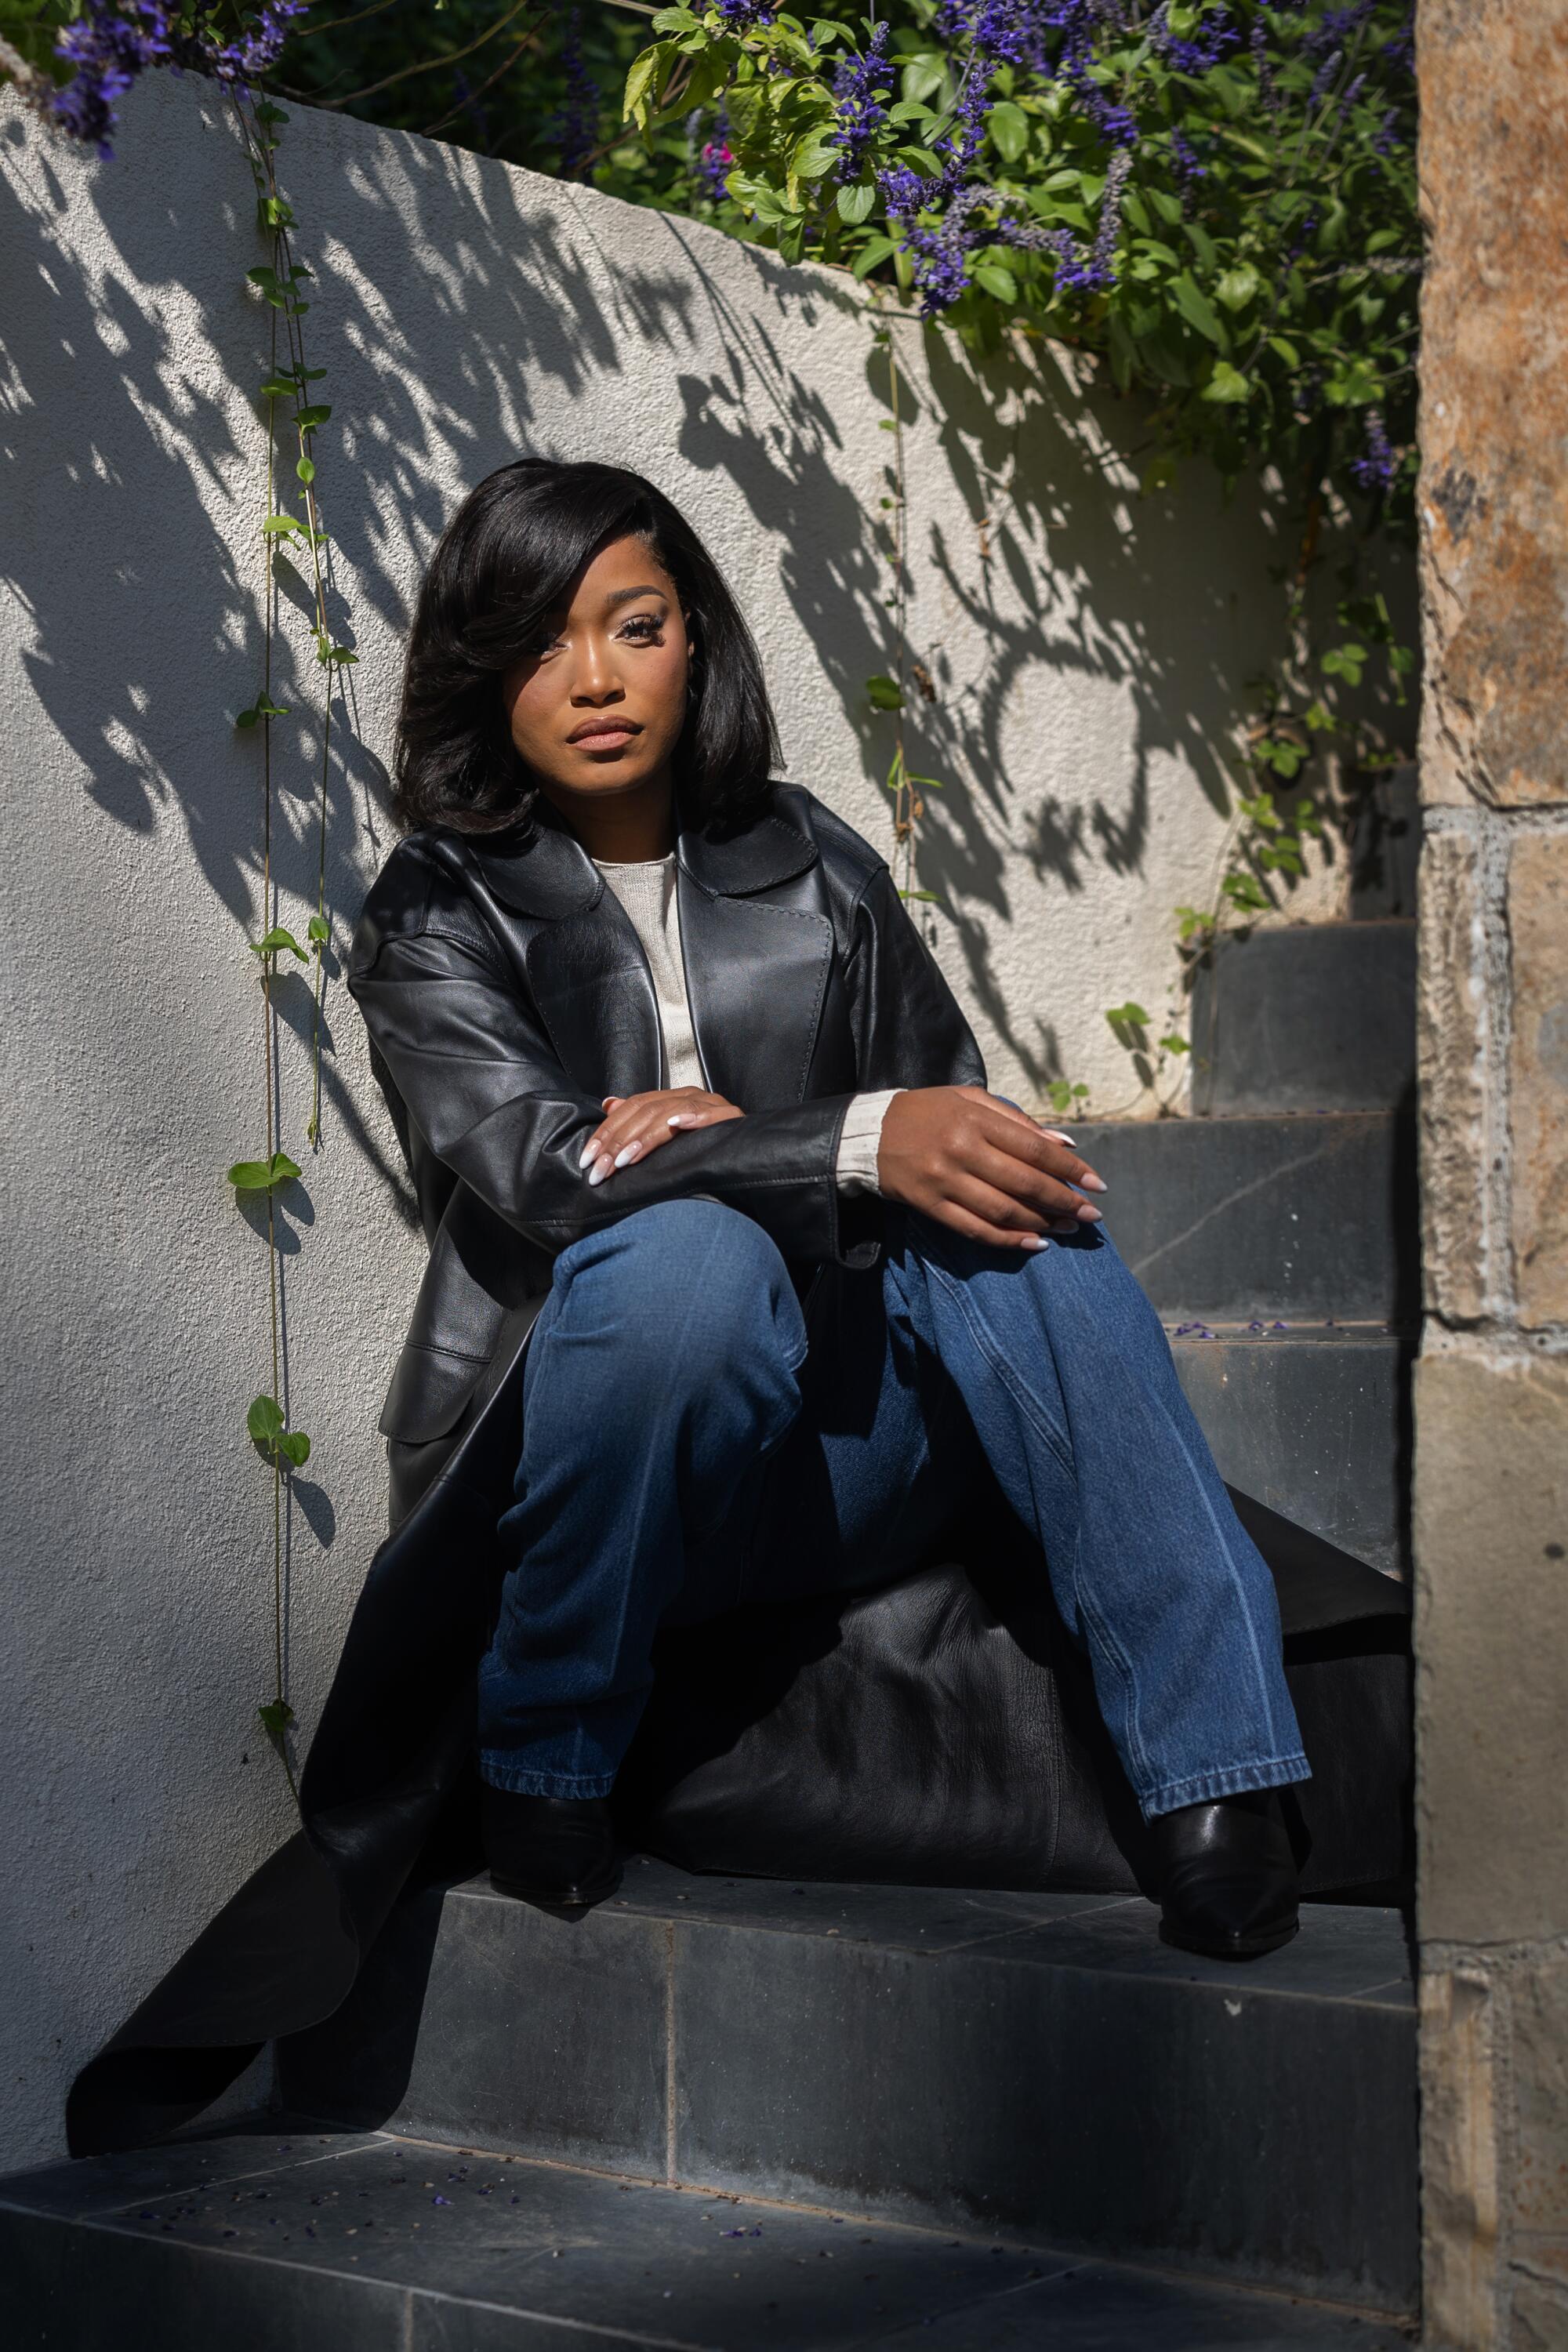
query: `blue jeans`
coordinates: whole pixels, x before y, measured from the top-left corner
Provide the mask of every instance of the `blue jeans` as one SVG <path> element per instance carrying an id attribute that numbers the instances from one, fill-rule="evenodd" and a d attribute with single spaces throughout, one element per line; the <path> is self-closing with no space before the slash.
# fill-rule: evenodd
<path id="1" fill-rule="evenodd" d="M 497 1630 L 479 1673 L 480 1770 L 499 1788 L 583 1799 L 608 1794 L 652 1685 L 651 1646 L 659 1625 L 709 1619 L 744 1601 L 882 1584 L 923 1557 L 986 1460 L 1020 1521 L 1038 1538 L 1058 1609 L 1089 1658 L 1100 1708 L 1143 1814 L 1310 1777 L 1282 1668 L 1279 1612 L 1270 1574 L 1240 1525 L 1177 1380 L 1163 1328 L 1101 1225 L 1026 1255 L 970 1243 L 919 1213 L 889 1202 L 881 1265 L 824 1286 L 805 1315 L 782 1256 L 758 1223 L 712 1201 L 696 1198 L 647 1207 L 564 1249 L 530 1344 L 516 1500 L 500 1523 L 510 1560 Z"/>

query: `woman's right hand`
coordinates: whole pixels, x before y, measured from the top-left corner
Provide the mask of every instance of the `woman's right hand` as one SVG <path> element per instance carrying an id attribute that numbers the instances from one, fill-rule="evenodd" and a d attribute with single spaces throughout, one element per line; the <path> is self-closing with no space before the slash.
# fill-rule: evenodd
<path id="1" fill-rule="evenodd" d="M 974 1086 L 907 1089 L 894 1095 L 884 1117 L 878 1152 L 878 1180 L 881 1193 L 919 1210 L 967 1238 L 995 1246 L 1028 1250 L 1044 1248 L 1049 1232 L 1068 1233 L 1100 1221 L 1100 1213 L 1071 1188 L 1104 1193 L 1105 1183 L 1066 1141 L 1010 1104 Z"/>
<path id="2" fill-rule="evenodd" d="M 579 1162 L 590 1185 L 597 1185 L 612 1176 L 617 1168 L 633 1164 L 675 1135 L 744 1116 L 739 1108 L 719 1095 L 696 1087 L 649 1090 L 629 1097 L 603 1097 L 604 1119 L 586 1139 Z"/>

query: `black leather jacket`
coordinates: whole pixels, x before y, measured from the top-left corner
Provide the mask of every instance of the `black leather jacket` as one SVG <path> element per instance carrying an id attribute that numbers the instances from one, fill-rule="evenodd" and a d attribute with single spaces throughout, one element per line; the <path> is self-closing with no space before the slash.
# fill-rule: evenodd
<path id="1" fill-rule="evenodd" d="M 805 788 L 775 784 L 767 814 L 727 840 L 683 821 L 678 829 L 678 909 L 692 1024 L 708 1084 L 744 1109 L 744 1118 L 679 1137 L 595 1189 L 577 1164 L 606 1094 L 630 1094 L 666 1083 L 654 985 L 637 932 L 583 846 L 549 812 L 526 841 L 416 832 L 395 848 L 370 892 L 352 945 L 347 982 L 370 1030 L 374 1063 L 408 1162 L 432 1255 L 379 1424 L 390 1442 L 395 1523 L 422 1490 L 513 1360 L 549 1288 L 552 1258 L 576 1236 L 659 1200 L 704 1193 L 751 1215 L 773 1236 L 802 1283 L 818 1265 L 857 1268 L 875 1262 L 880 1219 L 876 1196 L 840 1194 L 833 1172 L 838 1137 L 853 1093 L 891 1087 L 986 1082 L 982 1055 L 947 984 L 907 914 L 883 858 Z"/>

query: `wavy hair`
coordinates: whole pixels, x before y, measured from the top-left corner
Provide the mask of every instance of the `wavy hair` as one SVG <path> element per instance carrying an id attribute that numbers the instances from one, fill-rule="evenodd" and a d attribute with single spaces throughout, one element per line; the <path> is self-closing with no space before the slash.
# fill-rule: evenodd
<path id="1" fill-rule="evenodd" d="M 493 472 L 473 489 L 444 531 L 422 583 L 407 646 L 394 764 L 395 812 L 402 824 L 480 833 L 528 821 L 536 794 L 510 737 L 500 676 L 531 647 L 545 617 L 567 603 L 571 585 L 596 552 L 624 535 L 638 537 L 670 577 L 688 621 L 691 655 L 689 704 L 674 760 L 682 801 L 697 820 L 742 826 L 762 811 L 779 757 L 776 730 L 754 642 L 723 575 L 694 530 L 663 492 L 633 470 L 596 462 L 563 463 L 529 457 Z"/>

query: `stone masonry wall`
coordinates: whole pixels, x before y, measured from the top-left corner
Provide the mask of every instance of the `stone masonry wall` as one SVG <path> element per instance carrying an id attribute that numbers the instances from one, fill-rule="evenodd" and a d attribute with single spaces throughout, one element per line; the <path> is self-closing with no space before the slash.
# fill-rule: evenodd
<path id="1" fill-rule="evenodd" d="M 1424 193 L 1430 233 L 1423 340 L 1424 858 L 1422 872 L 1421 1107 L 1427 1322 L 1416 1378 L 1415 1499 L 1426 2341 L 1474 2352 L 1542 2352 L 1568 2346 L 1568 229 L 1559 168 L 1568 103 L 1568 0 L 1422 0 L 1418 21 Z"/>

